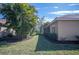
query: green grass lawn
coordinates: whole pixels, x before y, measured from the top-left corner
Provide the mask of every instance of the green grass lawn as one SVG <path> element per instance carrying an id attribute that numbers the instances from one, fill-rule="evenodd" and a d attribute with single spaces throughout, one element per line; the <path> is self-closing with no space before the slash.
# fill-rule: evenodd
<path id="1" fill-rule="evenodd" d="M 16 54 L 14 55 L 19 54 L 32 54 L 30 55 L 35 54 L 35 55 L 38 54 L 56 54 L 54 55 L 58 54 L 56 55 L 63 54 L 61 55 L 66 54 L 79 54 L 79 44 L 60 44 L 52 43 L 47 40 L 42 36 L 40 36 L 36 35 L 38 36 L 33 36 L 31 39 L 27 40 L 19 41 L 21 42 L 12 43 L 8 44 L 10 43 L 7 44 L 5 41 L 5 45 L 3 41 L 3 43 L 0 43 L 0 54 L 10 54 L 8 55 L 13 54 L 13 55 Z"/>

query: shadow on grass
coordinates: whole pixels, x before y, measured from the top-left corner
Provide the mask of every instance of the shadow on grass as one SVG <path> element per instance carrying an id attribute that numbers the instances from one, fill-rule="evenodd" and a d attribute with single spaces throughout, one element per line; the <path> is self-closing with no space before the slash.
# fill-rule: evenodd
<path id="1" fill-rule="evenodd" d="M 20 36 L 14 36 L 10 37 L 6 36 L 7 37 L 0 38 L 0 47 L 4 45 L 9 46 L 7 45 L 12 45 L 9 43 L 14 43 L 22 41 L 26 39 L 27 41 L 29 38 L 27 40 L 26 37 L 22 36 L 24 37 Z"/>
<path id="2" fill-rule="evenodd" d="M 8 36 L 1 38 L 0 37 L 0 42 L 4 42 L 4 41 L 8 43 L 13 43 L 21 41 L 26 39 L 27 40 L 31 38 L 31 36 L 26 37 L 28 36 L 26 36 L 18 35 L 16 36 Z"/>
<path id="3" fill-rule="evenodd" d="M 11 43 L 14 43 L 22 41 L 26 39 L 27 41 L 29 38 L 27 40 L 26 37 L 22 36 L 24 37 L 20 36 L 10 36 L 12 37 L 5 36 L 7 37 L 0 38 L 0 47 L 7 47 L 11 45 Z"/>
<path id="4" fill-rule="evenodd" d="M 5 42 L 7 41 L 1 41 L 0 44 L 0 48 L 2 48 L 10 46 L 12 44 Z"/>
<path id="5" fill-rule="evenodd" d="M 52 42 L 48 41 L 45 37 L 41 36 L 39 36 L 38 38 L 37 47 L 36 45 L 36 50 L 34 51 L 47 51 L 60 50 L 79 50 L 79 44 L 71 44 L 73 43 L 69 44 L 68 43 L 62 44 L 65 42 Z"/>

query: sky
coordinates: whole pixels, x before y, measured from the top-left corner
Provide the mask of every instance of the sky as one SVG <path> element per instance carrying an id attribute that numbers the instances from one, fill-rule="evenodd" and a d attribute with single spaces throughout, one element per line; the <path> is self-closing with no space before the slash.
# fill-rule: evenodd
<path id="1" fill-rule="evenodd" d="M 62 16 L 68 14 L 79 13 L 79 3 L 30 3 L 30 5 L 34 6 L 36 9 L 38 13 L 37 14 L 40 18 L 44 17 L 44 19 L 47 23 L 47 21 L 51 22 L 53 20 L 57 17 Z M 0 18 L 2 18 L 2 15 L 0 13 Z"/>
<path id="2" fill-rule="evenodd" d="M 37 14 L 40 18 L 44 16 L 45 18 L 46 23 L 48 20 L 49 22 L 53 20 L 57 17 L 62 16 L 68 14 L 70 14 L 79 13 L 79 3 L 33 3 L 30 5 L 33 5 L 36 9 L 38 12 Z"/>

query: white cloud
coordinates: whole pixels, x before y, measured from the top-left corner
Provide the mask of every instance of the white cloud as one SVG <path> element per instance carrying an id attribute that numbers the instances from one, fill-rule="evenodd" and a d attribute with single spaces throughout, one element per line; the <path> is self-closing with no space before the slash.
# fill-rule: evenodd
<path id="1" fill-rule="evenodd" d="M 79 10 L 74 10 L 76 11 L 71 11 L 74 13 L 79 13 Z"/>
<path id="2" fill-rule="evenodd" d="M 42 7 L 40 8 L 36 8 L 36 10 L 43 9 L 47 9 L 51 7 Z"/>
<path id="3" fill-rule="evenodd" d="M 79 5 L 79 4 L 75 3 L 77 4 L 68 4 L 68 6 L 74 6 Z"/>
<path id="4" fill-rule="evenodd" d="M 58 8 L 60 7 L 54 6 L 54 8 Z"/>
<path id="5" fill-rule="evenodd" d="M 36 8 L 36 10 L 43 9 L 48 9 L 53 7 L 50 6 L 48 7 L 46 7 Z M 54 6 L 53 8 L 60 8 L 58 6 Z"/>
<path id="6" fill-rule="evenodd" d="M 50 12 L 47 14 L 51 14 L 62 15 L 73 13 L 79 13 L 79 10 L 70 10 L 68 11 L 62 11 Z"/>

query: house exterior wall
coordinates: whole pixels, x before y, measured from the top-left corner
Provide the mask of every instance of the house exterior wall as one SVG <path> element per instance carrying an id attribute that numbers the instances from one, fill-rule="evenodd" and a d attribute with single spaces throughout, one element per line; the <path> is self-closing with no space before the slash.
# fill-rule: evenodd
<path id="1" fill-rule="evenodd" d="M 76 40 L 78 39 L 73 39 L 74 36 L 75 38 L 75 35 L 79 35 L 79 19 L 78 21 L 76 20 L 71 20 L 73 21 L 69 20 L 71 21 L 67 20 L 61 20 L 63 21 L 58 21 L 58 40 L 61 40 L 59 41 L 64 40 Z M 72 39 L 68 39 L 68 38 L 72 38 Z"/>
<path id="2" fill-rule="evenodd" d="M 58 34 L 58 22 L 53 23 L 50 27 L 50 33 L 54 33 Z"/>

